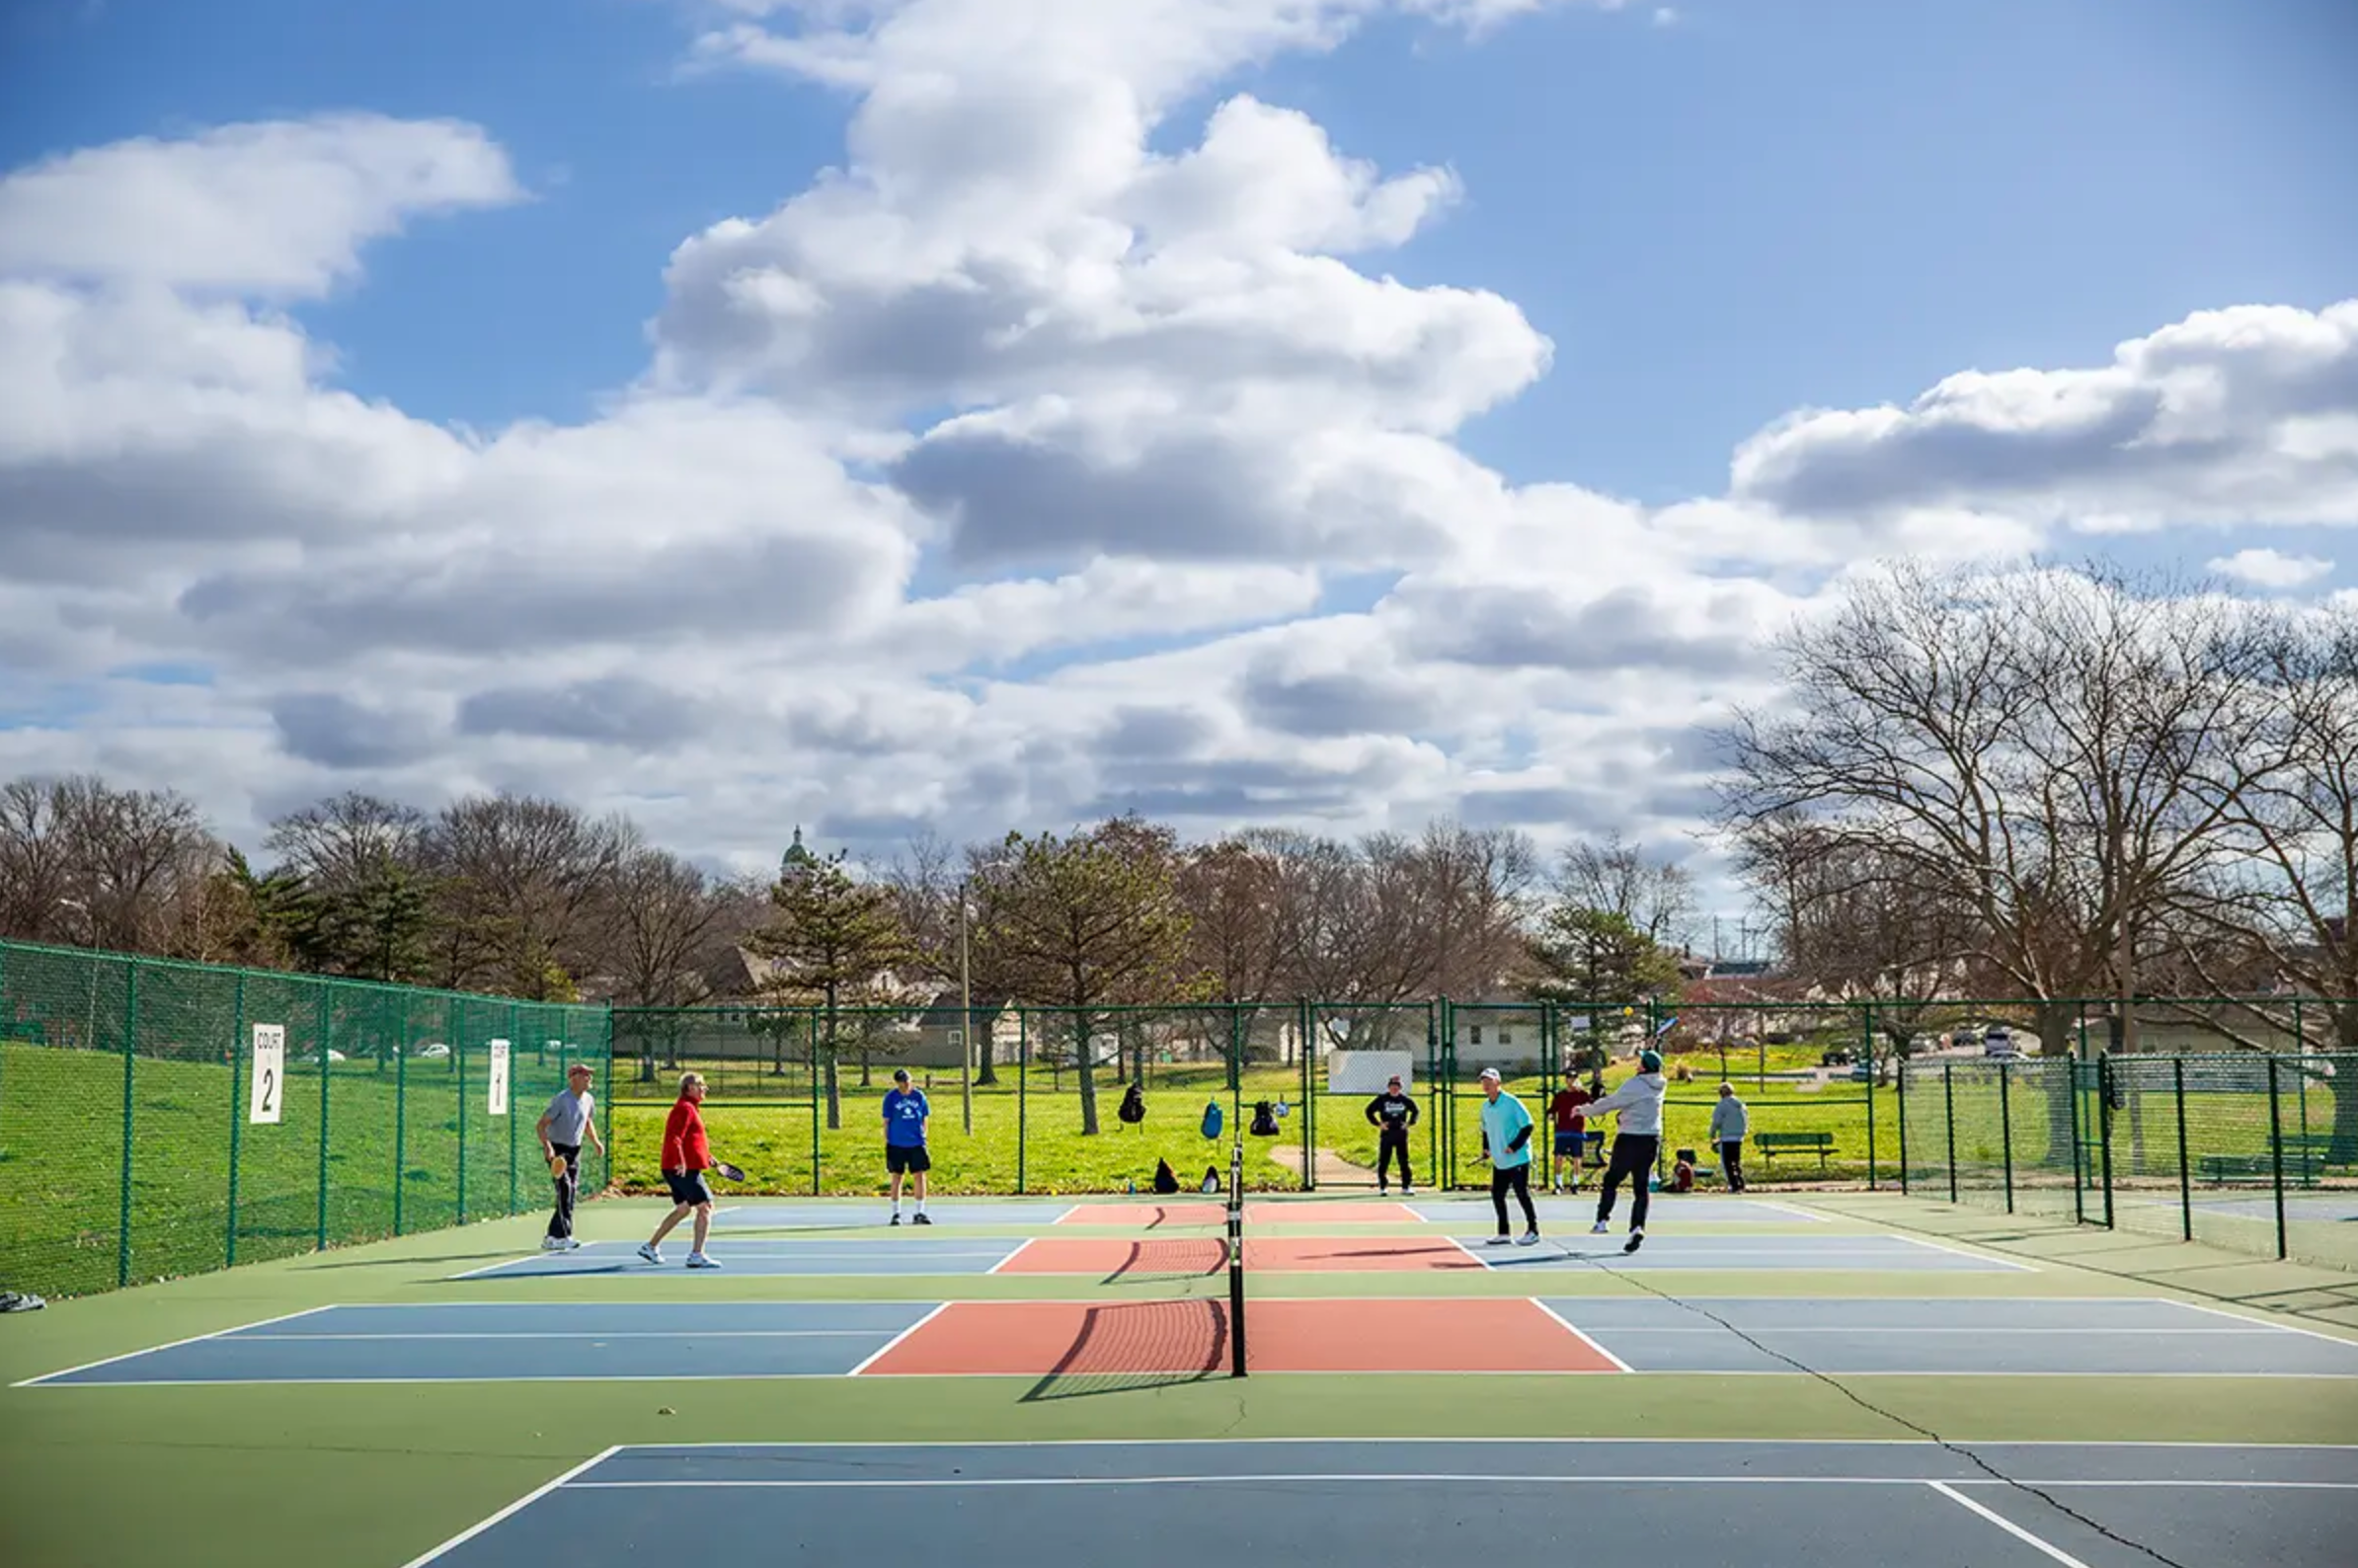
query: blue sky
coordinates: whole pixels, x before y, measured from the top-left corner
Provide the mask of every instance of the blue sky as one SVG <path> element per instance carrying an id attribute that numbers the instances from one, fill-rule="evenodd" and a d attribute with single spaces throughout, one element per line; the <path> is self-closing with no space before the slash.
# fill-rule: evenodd
<path id="1" fill-rule="evenodd" d="M 1328 56 L 1288 57 L 1229 81 L 1315 115 L 1345 150 L 1390 169 L 1447 161 L 1464 177 L 1470 199 L 1396 258 L 1403 278 L 1496 288 L 1558 346 L 1552 374 L 1466 432 L 1466 447 L 1518 479 L 1568 477 L 1656 504 L 1716 490 L 1733 443 L 1790 408 L 1903 400 L 1955 369 L 2096 363 L 2120 341 L 2211 304 L 2258 299 L 2319 307 L 2347 294 L 2358 267 L 2358 102 L 2346 74 L 2358 54 L 2358 9 L 2325 0 L 1703 0 L 1667 26 L 1574 10 L 1517 22 L 1506 38 L 1449 38 L 1417 18 L 1384 19 Z M 0 164 L 192 126 L 350 108 L 480 121 L 511 148 L 532 204 L 420 228 L 372 258 L 366 287 L 302 314 L 343 354 L 343 383 L 428 418 L 494 427 L 520 418 L 577 419 L 642 369 L 665 258 L 683 236 L 725 216 L 765 211 L 843 156 L 844 94 L 732 71 L 681 72 L 682 15 L 651 0 L 580 0 L 563 8 L 461 0 L 31 0 L 15 21 L 14 112 L 0 122 Z M 1167 127 L 1170 142 L 1199 131 L 1202 102 Z"/>
<path id="2" fill-rule="evenodd" d="M 1206 18 L 1280 38 L 1276 0 L 869 0 L 893 25 L 839 47 L 866 88 L 816 80 L 787 1 L 28 0 L 0 15 L 0 210 L 42 214 L 0 248 L 0 276 L 46 312 L 0 319 L 0 357 L 30 367 L 21 397 L 0 371 L 0 528 L 29 595 L 0 625 L 0 773 L 82 765 L 182 784 L 245 840 L 290 801 L 356 786 L 416 799 L 512 784 L 644 813 L 657 836 L 717 859 L 766 858 L 777 821 L 930 822 L 954 833 L 1058 823 L 1131 799 L 1218 798 L 1244 816 L 1347 832 L 1454 811 L 1559 838 L 1611 826 L 1686 853 L 1695 841 L 1692 725 L 1766 689 L 1740 638 L 1766 635 L 1867 556 L 2105 555 L 2191 571 L 2232 557 L 2250 591 L 2318 596 L 2358 588 L 2353 425 L 2358 294 L 2357 7 L 2320 0 L 1705 0 L 1665 8 L 1549 0 L 1471 32 L 1435 19 L 1439 0 L 1317 0 L 1347 37 L 1235 48 Z M 2202 468 L 2086 446 L 2085 398 L 2183 411 L 2226 387 Z M 809 196 L 859 113 L 881 140 L 828 203 Z M 1092 247 L 1110 223 L 1182 254 L 1140 247 L 1112 270 Z M 1160 92 L 1173 100 L 1141 146 L 1119 106 Z M 1958 420 L 2000 455 L 1969 471 L 1947 466 Z M 1941 380 L 1975 372 L 1943 409 L 1885 417 Z M 1419 195 L 1422 166 L 1453 172 L 1454 199 Z M 1351 194 L 1340 157 L 1397 185 Z"/>

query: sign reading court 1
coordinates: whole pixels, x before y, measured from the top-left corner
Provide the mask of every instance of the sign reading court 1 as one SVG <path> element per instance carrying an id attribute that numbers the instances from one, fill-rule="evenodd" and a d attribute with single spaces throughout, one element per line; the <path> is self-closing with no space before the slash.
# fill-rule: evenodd
<path id="1" fill-rule="evenodd" d="M 251 1123 L 275 1124 L 280 1122 L 283 1102 L 285 1029 L 283 1025 L 257 1023 L 252 1030 L 252 1074 L 249 1117 Z"/>
<path id="2" fill-rule="evenodd" d="M 490 1065 L 488 1089 L 488 1110 L 492 1116 L 505 1116 L 509 1113 L 511 1051 L 511 1042 L 504 1039 L 490 1040 Z"/>

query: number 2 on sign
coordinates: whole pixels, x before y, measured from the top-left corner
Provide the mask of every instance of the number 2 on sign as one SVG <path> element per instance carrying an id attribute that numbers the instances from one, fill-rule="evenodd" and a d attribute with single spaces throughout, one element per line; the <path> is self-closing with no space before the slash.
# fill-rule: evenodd
<path id="1" fill-rule="evenodd" d="M 284 1038 L 284 1025 L 257 1024 L 253 1026 L 252 1056 L 253 1072 L 249 1122 L 274 1125 L 281 1120 Z"/>

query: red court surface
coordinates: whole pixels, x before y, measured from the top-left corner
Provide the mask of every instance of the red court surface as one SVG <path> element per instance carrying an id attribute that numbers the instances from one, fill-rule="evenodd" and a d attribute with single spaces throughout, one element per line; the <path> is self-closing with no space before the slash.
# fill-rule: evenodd
<path id="1" fill-rule="evenodd" d="M 1399 1203 L 1308 1200 L 1251 1203 L 1248 1207 L 1248 1223 L 1422 1223 L 1421 1215 Z M 1060 1224 L 1153 1227 L 1223 1224 L 1226 1208 L 1217 1203 L 1140 1204 L 1133 1203 L 1080 1204 L 1058 1218 Z"/>
<path id="2" fill-rule="evenodd" d="M 1626 1371 L 1590 1341 L 1530 1298 L 1362 1299 L 1255 1300 L 1246 1314 L 1248 1372 L 1606 1372 Z M 859 1371 L 859 1375 L 1095 1375 L 1130 1373 L 1226 1373 L 1227 1306 L 1222 1300 L 1179 1299 L 1129 1303 L 956 1301 L 922 1321 Z"/>
<path id="3" fill-rule="evenodd" d="M 991 1272 L 999 1274 L 1088 1275 L 1109 1278 L 1144 1275 L 1211 1275 L 1226 1268 L 1227 1243 L 1224 1237 L 1203 1236 L 1133 1240 L 1113 1237 L 1051 1237 L 1031 1239 Z M 1484 1266 L 1457 1244 L 1447 1239 L 1384 1237 L 1270 1237 L 1246 1238 L 1245 1261 L 1248 1270 L 1292 1272 L 1480 1270 Z"/>

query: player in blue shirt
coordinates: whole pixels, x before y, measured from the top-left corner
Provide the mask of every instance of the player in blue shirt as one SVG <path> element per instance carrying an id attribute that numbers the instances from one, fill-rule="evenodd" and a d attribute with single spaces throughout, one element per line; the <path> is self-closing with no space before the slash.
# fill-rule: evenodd
<path id="1" fill-rule="evenodd" d="M 930 1163 L 925 1141 L 929 1106 L 923 1092 L 912 1088 L 909 1072 L 904 1067 L 893 1072 L 895 1087 L 884 1096 L 882 1110 L 886 1136 L 886 1159 L 891 1178 L 892 1225 L 902 1224 L 901 1202 L 904 1173 L 914 1173 L 915 1224 L 930 1225 L 930 1218 L 925 1215 L 926 1176 Z"/>
<path id="2" fill-rule="evenodd" d="M 1510 1241 L 1507 1196 L 1511 1193 L 1518 1198 L 1527 1227 L 1518 1244 L 1530 1246 L 1538 1242 L 1536 1215 L 1529 1189 L 1533 1120 L 1519 1098 L 1504 1092 L 1500 1073 L 1494 1068 L 1484 1068 L 1479 1081 L 1485 1099 L 1480 1111 L 1483 1155 L 1491 1165 L 1491 1194 L 1498 1227 L 1489 1244 L 1504 1245 Z"/>

